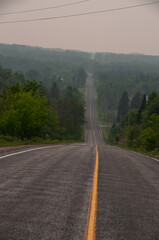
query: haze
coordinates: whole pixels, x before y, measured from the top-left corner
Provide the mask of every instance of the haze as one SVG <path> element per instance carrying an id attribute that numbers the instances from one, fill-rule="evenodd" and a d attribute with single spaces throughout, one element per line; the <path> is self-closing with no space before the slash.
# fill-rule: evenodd
<path id="1" fill-rule="evenodd" d="M 155 55 L 159 55 L 159 4 L 147 6 L 131 9 L 106 13 L 61 19 L 26 23 L 6 24 L 0 24 L 0 43 L 21 44 L 51 48 L 73 49 L 92 52 L 98 51 L 122 53 L 139 53 Z M 0 22 L 5 21 L 23 20 L 24 19 L 47 17 L 57 16 L 80 13 L 128 6 L 151 1 L 129 0 L 93 0 L 87 2 L 72 6 L 36 12 L 11 15 L 0 16 Z M 79 0 L 74 1 L 64 0 L 57 0 L 53 1 L 49 0 L 27 0 L 29 1 L 19 0 L 5 1 L 1 0 L 0 2 L 1 6 L 0 13 L 25 10 L 46 7 L 55 6 L 72 2 L 78 2 Z"/>

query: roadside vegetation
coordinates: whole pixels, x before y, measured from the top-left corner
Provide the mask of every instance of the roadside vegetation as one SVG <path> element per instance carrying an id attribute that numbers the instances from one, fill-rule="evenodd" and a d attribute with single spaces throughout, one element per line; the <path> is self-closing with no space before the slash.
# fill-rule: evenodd
<path id="1" fill-rule="evenodd" d="M 61 85 L 61 78 L 58 82 L 58 78 L 55 74 L 52 78 L 52 86 L 48 92 L 42 82 L 34 80 L 27 80 L 22 73 L 14 73 L 9 69 L 0 68 L 0 140 L 0 146 L 9 145 L 13 145 L 37 143 L 37 144 L 44 143 L 70 142 L 77 141 L 82 141 L 84 137 L 83 130 L 84 132 L 84 103 L 82 95 L 78 89 L 80 81 L 80 87 L 83 87 L 87 76 L 84 70 L 80 67 L 75 76 L 72 80 L 73 87 L 71 86 Z"/>
<path id="2" fill-rule="evenodd" d="M 146 96 L 139 93 L 135 95 L 130 104 L 130 108 L 125 109 L 125 104 L 123 100 L 123 94 L 119 103 L 117 115 L 117 119 L 110 130 L 107 141 L 114 144 L 119 144 L 124 147 L 127 147 L 131 149 L 136 149 L 137 151 L 148 152 L 159 155 L 159 95 L 154 90 L 149 94 L 147 102 L 146 100 Z M 127 101 L 128 103 L 128 98 Z"/>
<path id="3" fill-rule="evenodd" d="M 138 151 L 140 151 L 159 155 L 159 82 L 159 74 L 158 65 L 156 62 L 152 64 L 143 62 L 133 62 L 131 66 L 129 62 L 110 64 L 110 62 L 105 65 L 102 57 L 102 65 L 96 64 L 96 68 L 94 71 L 94 76 L 96 80 L 97 100 L 97 110 L 100 121 L 106 127 L 103 127 L 103 132 L 104 140 L 108 143 L 117 145 Z"/>

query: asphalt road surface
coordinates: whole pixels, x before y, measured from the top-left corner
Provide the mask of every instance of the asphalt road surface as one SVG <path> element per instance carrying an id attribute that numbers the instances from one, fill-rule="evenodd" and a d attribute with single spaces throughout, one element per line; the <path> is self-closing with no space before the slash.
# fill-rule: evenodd
<path id="1" fill-rule="evenodd" d="M 159 161 L 143 155 L 104 144 L 95 109 L 95 92 L 92 78 L 90 75 L 87 80 L 87 111 L 86 115 L 87 121 L 86 126 L 85 143 L 77 144 L 47 146 L 42 148 L 34 146 L 34 149 L 23 149 L 6 153 L 0 154 L 0 240 L 52 240 L 66 239 L 75 240 L 83 239 L 88 221 L 88 211 L 90 204 L 90 197 L 92 193 L 92 185 L 96 160 L 96 146 L 97 144 L 99 155 L 98 184 L 97 215 L 96 222 L 96 239 L 113 240 L 159 240 Z"/>

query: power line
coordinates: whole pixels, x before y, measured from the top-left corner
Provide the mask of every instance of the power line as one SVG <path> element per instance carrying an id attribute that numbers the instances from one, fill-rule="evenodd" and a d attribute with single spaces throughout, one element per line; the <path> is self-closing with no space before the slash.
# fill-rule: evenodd
<path id="1" fill-rule="evenodd" d="M 75 5 L 91 1 L 92 0 L 81 0 L 83 1 L 74 2 L 66 3 L 68 4 L 63 4 L 55 6 L 48 7 L 35 9 L 26 10 L 20 11 L 10 12 L 0 13 L 1 17 L 3 15 L 9 15 L 18 14 L 32 12 L 42 11 L 46 10 L 55 9 L 63 7 L 72 6 L 70 5 Z"/>
<path id="2" fill-rule="evenodd" d="M 23 23 L 39 21 L 53 20 L 58 19 L 70 18 L 75 17 L 89 15 L 104 13 L 117 11 L 130 9 L 135 8 L 142 7 L 150 5 L 159 4 L 159 1 L 157 1 L 155 2 L 147 3 L 143 4 L 133 5 L 125 7 L 122 7 L 110 9 L 103 10 L 91 12 L 82 13 L 66 15 L 58 16 L 49 17 L 41 18 L 32 19 L 22 20 L 8 21 L 4 22 L 0 22 L 0 24 L 4 24 L 19 23 Z"/>

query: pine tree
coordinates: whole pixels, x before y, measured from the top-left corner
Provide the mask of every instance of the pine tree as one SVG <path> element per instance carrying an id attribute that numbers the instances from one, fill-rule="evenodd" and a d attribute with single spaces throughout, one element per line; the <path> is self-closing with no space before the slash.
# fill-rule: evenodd
<path id="1" fill-rule="evenodd" d="M 132 99 L 130 106 L 130 109 L 139 109 L 141 105 L 143 99 L 143 95 L 141 93 L 137 92 Z"/>
<path id="2" fill-rule="evenodd" d="M 126 115 L 129 110 L 129 100 L 128 96 L 127 91 L 124 91 L 119 102 L 118 110 L 117 115 L 117 122 L 118 122 L 120 123 L 125 115 Z"/>
<path id="3" fill-rule="evenodd" d="M 53 99 L 57 100 L 59 96 L 59 90 L 57 86 L 57 84 L 58 83 L 54 82 L 50 92 L 50 98 Z"/>
<path id="4" fill-rule="evenodd" d="M 146 94 L 144 94 L 143 97 L 143 99 L 140 107 L 138 111 L 137 120 L 138 123 L 141 123 L 141 115 L 144 109 L 145 109 L 146 103 Z"/>
<path id="5" fill-rule="evenodd" d="M 158 97 L 158 95 L 156 91 L 152 91 L 149 95 L 147 105 L 149 105 L 153 102 L 151 101 L 155 101 L 153 100 Z"/>

